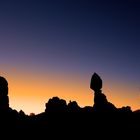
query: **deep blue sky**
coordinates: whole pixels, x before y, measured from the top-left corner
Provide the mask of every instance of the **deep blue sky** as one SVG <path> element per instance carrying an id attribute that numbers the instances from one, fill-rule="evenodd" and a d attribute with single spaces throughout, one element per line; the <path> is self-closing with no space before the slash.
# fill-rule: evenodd
<path id="1" fill-rule="evenodd" d="M 72 65 L 73 68 L 81 66 L 85 71 L 88 67 L 93 68 L 96 66 L 112 73 L 126 74 L 128 75 L 134 72 L 138 75 L 139 69 L 140 50 L 139 47 L 140 43 L 139 39 L 140 27 L 140 16 L 139 3 L 135 1 L 108 1 L 104 2 L 99 0 L 98 2 L 84 1 L 54 1 L 28 1 L 14 2 L 10 2 L 0 3 L 0 17 L 1 21 L 0 25 L 1 51 L 6 51 L 11 55 L 15 54 L 13 58 L 26 55 L 24 54 L 31 56 L 30 60 L 34 57 L 38 62 L 38 57 L 46 57 L 44 58 L 39 58 L 44 60 L 48 55 L 49 62 L 58 64 L 58 68 L 59 66 L 58 61 L 64 66 L 63 64 L 68 65 Z M 16 51 L 18 53 L 15 55 Z"/>
<path id="2" fill-rule="evenodd" d="M 32 0 L 8 1 L 0 1 L 0 62 L 1 66 L 15 67 L 18 69 L 24 69 L 32 71 L 36 71 L 44 73 L 49 71 L 60 74 L 72 75 L 73 74 L 81 74 L 83 77 L 90 76 L 94 71 L 102 75 L 106 78 L 111 78 L 114 80 L 130 84 L 134 84 L 136 88 L 140 89 L 140 4 L 138 0 L 71 0 Z"/>

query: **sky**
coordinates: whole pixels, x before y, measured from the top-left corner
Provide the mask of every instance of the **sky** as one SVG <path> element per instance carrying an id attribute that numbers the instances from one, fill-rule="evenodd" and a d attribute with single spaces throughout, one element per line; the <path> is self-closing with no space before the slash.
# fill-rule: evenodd
<path id="1" fill-rule="evenodd" d="M 10 107 L 18 111 L 21 110 L 28 114 L 33 112 L 37 114 L 45 110 L 45 103 L 52 97 L 57 96 L 66 100 L 67 102 L 72 101 L 77 101 L 78 105 L 82 107 L 87 106 L 92 106 L 93 104 L 94 93 L 89 87 L 91 77 L 94 72 L 98 73 L 101 77 L 103 81 L 103 86 L 102 91 L 107 97 L 108 101 L 112 102 L 116 107 L 131 106 L 132 110 L 140 109 L 140 7 L 140 2 L 137 0 L 57 0 L 14 0 L 10 1 L 6 0 L 1 0 L 0 3 L 0 75 L 5 77 L 9 84 L 9 93 Z"/>

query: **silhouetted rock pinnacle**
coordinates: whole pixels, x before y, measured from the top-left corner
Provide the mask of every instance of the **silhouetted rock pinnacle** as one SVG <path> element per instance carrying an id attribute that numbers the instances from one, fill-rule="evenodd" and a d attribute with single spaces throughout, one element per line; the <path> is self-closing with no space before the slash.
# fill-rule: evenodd
<path id="1" fill-rule="evenodd" d="M 102 80 L 98 74 L 94 73 L 92 76 L 90 84 L 90 87 L 93 91 L 94 89 L 94 109 L 97 111 L 111 111 L 116 109 L 116 108 L 112 103 L 108 102 L 106 97 L 102 92 L 101 87 L 102 89 Z"/>
<path id="2" fill-rule="evenodd" d="M 9 108 L 9 104 L 8 91 L 8 84 L 7 80 L 3 77 L 0 76 L 0 110 L 4 110 Z"/>

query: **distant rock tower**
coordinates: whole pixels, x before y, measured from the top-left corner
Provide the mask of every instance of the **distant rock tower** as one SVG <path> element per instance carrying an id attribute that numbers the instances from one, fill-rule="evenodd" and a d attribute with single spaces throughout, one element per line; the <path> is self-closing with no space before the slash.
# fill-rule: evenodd
<path id="1" fill-rule="evenodd" d="M 0 76 L 0 110 L 5 110 L 9 108 L 9 103 L 8 90 L 8 84 L 7 80 L 3 77 Z"/>
<path id="2" fill-rule="evenodd" d="M 90 84 L 90 87 L 93 91 L 94 89 L 94 106 L 93 106 L 96 111 L 111 111 L 116 109 L 116 108 L 112 103 L 108 102 L 106 96 L 103 94 L 101 88 L 102 90 L 102 80 L 98 74 L 94 73 L 92 76 Z"/>

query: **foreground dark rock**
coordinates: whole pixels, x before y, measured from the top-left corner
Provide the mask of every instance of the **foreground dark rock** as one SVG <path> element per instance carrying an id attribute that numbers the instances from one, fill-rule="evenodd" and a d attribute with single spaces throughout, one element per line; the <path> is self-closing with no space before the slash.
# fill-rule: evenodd
<path id="1" fill-rule="evenodd" d="M 35 115 L 33 114 L 29 116 L 25 114 L 22 110 L 19 112 L 10 108 L 9 106 L 8 93 L 8 82 L 2 77 L 0 77 L 0 130 L 1 134 L 9 134 L 11 131 L 14 136 L 20 135 L 23 138 L 29 136 L 32 138 L 37 138 L 35 137 L 50 139 L 60 139 L 64 138 L 65 139 L 69 138 L 73 139 L 80 138 L 90 139 L 92 138 L 101 139 L 102 137 L 105 139 L 124 138 L 129 137 L 135 137 L 139 134 L 140 118 L 140 111 L 133 112 L 129 106 L 120 108 L 116 108 L 112 103 L 108 102 L 107 97 L 101 92 L 102 86 L 102 80 L 97 74 L 93 74 L 91 79 L 90 88 L 94 90 L 94 106 L 86 106 L 82 108 L 78 105 L 76 101 L 71 101 L 67 104 L 65 100 L 58 97 L 54 97 L 50 99 L 46 104 L 45 111 L 39 114 Z M 6 139 L 7 135 L 4 135 Z"/>

